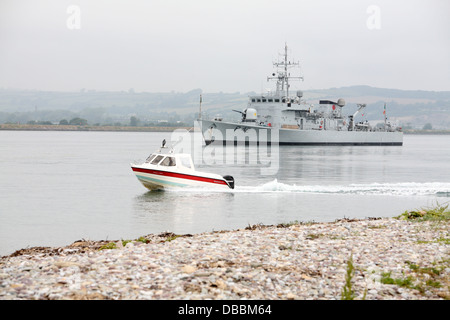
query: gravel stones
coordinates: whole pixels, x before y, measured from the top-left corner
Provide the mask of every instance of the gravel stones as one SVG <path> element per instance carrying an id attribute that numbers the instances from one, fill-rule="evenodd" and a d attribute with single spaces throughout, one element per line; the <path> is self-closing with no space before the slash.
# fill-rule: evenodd
<path id="1" fill-rule="evenodd" d="M 145 236 L 146 241 L 116 242 L 116 249 L 98 250 L 107 242 L 80 241 L 64 248 L 41 248 L 37 250 L 24 250 L 0 259 L 0 299 L 224 299 L 340 299 L 345 282 L 348 261 L 351 256 L 355 270 L 352 279 L 352 287 L 357 299 L 449 299 L 449 267 L 448 223 L 414 222 L 392 219 L 369 219 L 355 221 L 343 220 L 332 223 L 297 224 L 289 226 L 255 226 L 251 228 L 183 236 L 168 234 L 163 237 L 156 235 Z M 393 279 L 410 279 L 412 284 L 408 286 L 382 283 L 387 274 Z M 433 268 L 439 270 L 437 274 L 422 272 Z"/>

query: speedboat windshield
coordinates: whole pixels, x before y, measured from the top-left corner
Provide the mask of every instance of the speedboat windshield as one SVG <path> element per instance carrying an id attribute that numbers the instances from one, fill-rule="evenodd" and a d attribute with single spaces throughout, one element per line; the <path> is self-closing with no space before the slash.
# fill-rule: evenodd
<path id="1" fill-rule="evenodd" d="M 156 155 L 154 154 L 150 154 L 150 156 L 148 156 L 145 162 L 148 163 L 149 163 L 153 160 Z"/>
<path id="2" fill-rule="evenodd" d="M 157 165 L 161 160 L 164 156 L 161 155 L 157 155 L 151 162 L 151 164 Z"/>
<path id="3" fill-rule="evenodd" d="M 176 166 L 176 161 L 174 157 L 168 156 L 160 163 L 160 165 L 165 166 Z"/>

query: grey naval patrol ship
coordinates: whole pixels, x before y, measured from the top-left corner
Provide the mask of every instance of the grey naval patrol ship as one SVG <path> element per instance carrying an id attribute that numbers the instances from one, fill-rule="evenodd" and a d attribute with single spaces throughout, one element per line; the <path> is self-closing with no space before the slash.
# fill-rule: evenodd
<path id="1" fill-rule="evenodd" d="M 276 80 L 276 91 L 265 95 L 250 96 L 247 107 L 243 111 L 233 110 L 242 114 L 241 122 L 228 122 L 219 117 L 209 120 L 202 119 L 201 112 L 201 96 L 199 119 L 203 136 L 207 145 L 214 142 L 231 143 L 236 143 L 236 137 L 243 136 L 246 142 L 259 142 L 278 143 L 282 145 L 387 145 L 401 146 L 403 142 L 403 133 L 400 127 L 386 121 L 386 105 L 384 111 L 384 122 L 372 127 L 367 121 L 355 123 L 355 116 L 365 108 L 367 104 L 357 104 L 357 111 L 351 115 L 344 116 L 342 110 L 346 102 L 341 98 L 336 101 L 328 100 L 320 100 L 318 104 L 307 104 L 303 98 L 303 91 L 297 91 L 293 97 L 289 91 L 291 79 L 303 80 L 303 77 L 291 77 L 288 69 L 298 66 L 298 62 L 288 61 L 287 52 L 287 45 L 285 45 L 283 59 L 273 63 L 278 71 L 267 78 L 267 81 Z"/>

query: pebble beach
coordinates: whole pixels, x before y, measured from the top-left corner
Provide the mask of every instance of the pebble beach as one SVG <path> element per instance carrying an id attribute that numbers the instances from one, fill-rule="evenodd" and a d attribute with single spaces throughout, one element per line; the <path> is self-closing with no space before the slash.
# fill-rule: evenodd
<path id="1" fill-rule="evenodd" d="M 210 299 L 225 300 L 229 299 L 300 300 L 339 300 L 343 298 L 344 287 L 350 298 L 358 300 L 446 300 L 450 299 L 449 222 L 424 221 L 420 222 L 387 218 L 358 220 L 345 219 L 327 223 L 297 223 L 274 226 L 255 225 L 233 231 L 217 231 L 192 235 L 177 235 L 169 233 L 147 235 L 133 241 L 91 241 L 83 239 L 65 247 L 53 248 L 44 247 L 28 248 L 0 258 L 0 300 L 139 300 Z"/>

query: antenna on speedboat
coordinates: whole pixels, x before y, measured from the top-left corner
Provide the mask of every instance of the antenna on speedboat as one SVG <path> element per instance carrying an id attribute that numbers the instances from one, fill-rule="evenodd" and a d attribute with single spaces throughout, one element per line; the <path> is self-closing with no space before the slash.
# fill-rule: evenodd
<path id="1" fill-rule="evenodd" d="M 164 146 L 166 145 L 166 139 L 163 139 L 160 149 L 159 148 L 158 152 L 162 152 L 162 149 L 169 149 L 169 153 L 173 153 L 173 146 L 168 147 Z"/>

